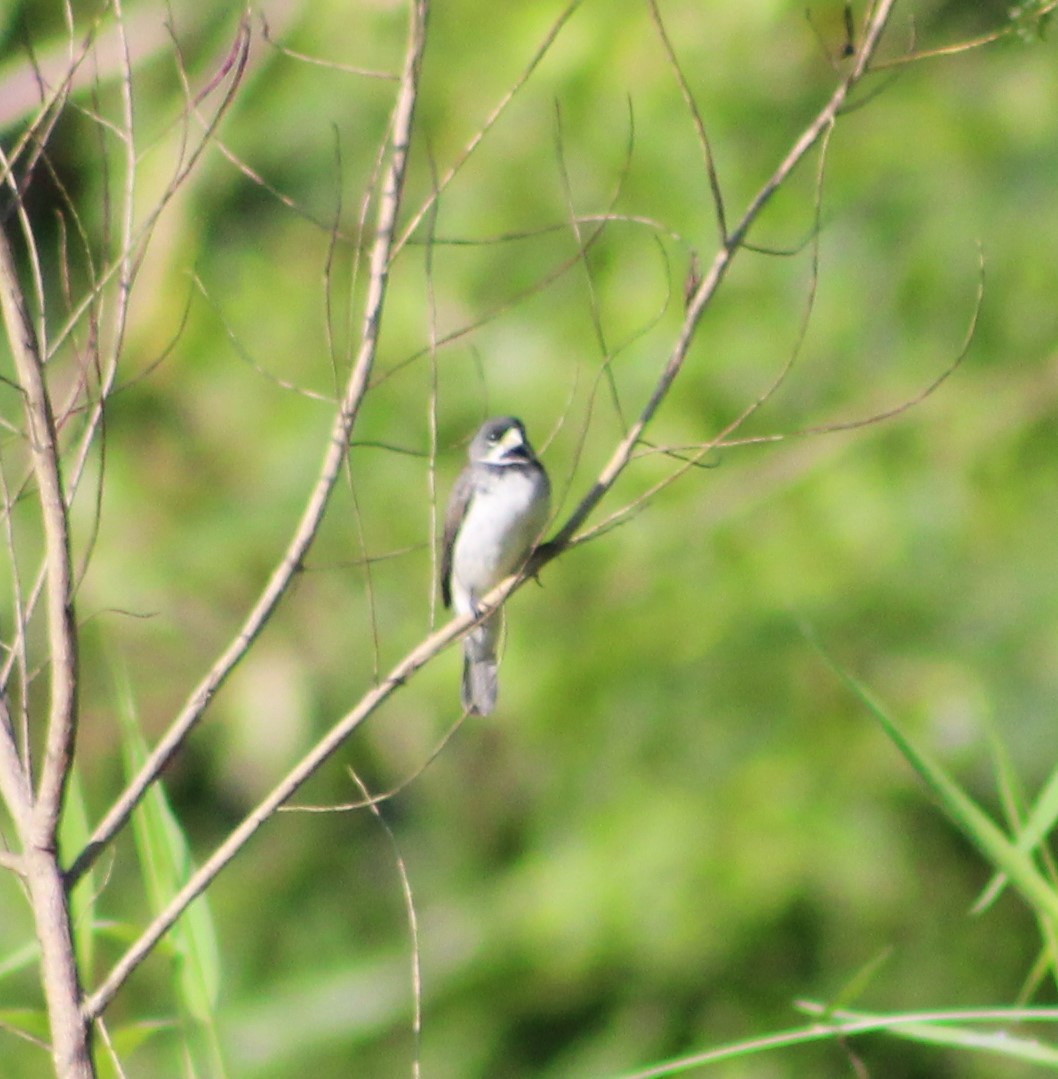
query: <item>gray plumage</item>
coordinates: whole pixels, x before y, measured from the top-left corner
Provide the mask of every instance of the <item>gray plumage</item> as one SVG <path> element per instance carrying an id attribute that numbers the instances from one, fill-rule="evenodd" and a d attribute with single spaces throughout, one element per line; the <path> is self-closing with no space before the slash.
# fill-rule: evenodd
<path id="1" fill-rule="evenodd" d="M 480 613 L 479 600 L 495 586 L 523 566 L 546 525 L 550 506 L 550 486 L 545 470 L 535 456 L 521 421 L 511 416 L 491 419 L 480 428 L 469 448 L 469 462 L 454 485 L 446 514 L 441 565 L 441 590 L 445 607 L 453 606 L 458 614 Z M 489 715 L 495 707 L 498 689 L 497 650 L 501 627 L 501 612 L 496 611 L 464 638 L 463 707 L 474 714 Z"/>

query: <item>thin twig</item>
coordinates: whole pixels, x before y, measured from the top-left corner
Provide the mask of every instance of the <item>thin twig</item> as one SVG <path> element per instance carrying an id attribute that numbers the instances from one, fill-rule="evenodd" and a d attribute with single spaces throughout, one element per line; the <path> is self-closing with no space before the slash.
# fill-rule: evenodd
<path id="1" fill-rule="evenodd" d="M 421 1070 L 422 1016 L 422 974 L 421 951 L 418 918 L 407 866 L 395 834 L 383 815 L 377 800 L 373 798 L 366 784 L 352 768 L 347 768 L 348 773 L 359 788 L 367 805 L 385 832 L 391 848 L 401 884 L 411 942 L 411 979 L 413 1003 L 413 1019 L 412 1030 L 414 1049 L 412 1071 L 413 1079 L 419 1079 Z"/>
<path id="2" fill-rule="evenodd" d="M 597 229 L 585 240 L 580 220 L 574 209 L 573 189 L 567 166 L 562 135 L 561 112 L 556 105 L 556 153 L 570 228 L 573 234 L 588 293 L 589 308 L 597 345 L 602 356 L 602 361 L 595 385 L 596 389 L 601 379 L 605 380 L 622 434 L 628 429 L 613 369 L 613 363 L 618 351 L 609 347 L 603 325 L 602 315 L 588 255 L 589 251 L 602 236 L 607 226 L 606 219 L 600 222 Z M 619 200 L 629 173 L 634 154 L 635 138 L 634 114 L 629 100 L 629 133 L 624 161 L 609 201 L 608 210 L 612 212 Z M 581 438 L 587 437 L 587 422 Z"/>
<path id="3" fill-rule="evenodd" d="M 661 453 L 676 457 L 684 463 L 676 470 L 638 496 L 571 540 L 570 546 L 579 545 L 595 539 L 625 521 L 641 509 L 663 489 L 673 483 L 691 468 L 704 467 L 703 459 L 715 450 L 781 442 L 805 437 L 831 434 L 873 426 L 892 420 L 921 404 L 935 393 L 963 363 L 975 338 L 984 297 L 984 259 L 981 253 L 978 286 L 968 326 L 959 350 L 951 361 L 921 391 L 892 407 L 852 420 L 817 425 L 792 431 L 734 438 L 728 437 L 736 430 L 771 397 L 785 379 L 795 358 L 795 353 L 764 392 L 720 432 L 705 443 L 681 446 L 654 447 L 635 456 L 645 456 L 649 453 Z"/>
<path id="4" fill-rule="evenodd" d="M 455 162 L 433 186 L 430 194 L 411 217 L 395 246 L 394 254 L 402 250 L 417 230 L 423 219 L 464 166 L 502 115 L 550 49 L 565 24 L 581 4 L 582 0 L 571 0 L 553 24 L 542 42 L 520 75 L 493 109 Z"/>
<path id="5" fill-rule="evenodd" d="M 194 170 L 206 149 L 215 145 L 217 128 L 234 101 L 249 60 L 249 22 L 244 16 L 235 35 L 238 46 L 237 61 L 230 73 L 228 89 L 212 117 L 203 123 L 203 132 L 193 150 L 181 161 L 171 177 L 165 190 L 140 224 L 133 238 L 132 246 L 139 251 L 135 264 L 137 269 L 142 258 L 146 243 L 160 217 L 184 182 Z M 49 359 L 62 345 L 88 309 L 98 301 L 99 294 L 126 264 L 124 251 L 115 262 L 101 268 L 95 286 L 87 292 L 78 306 L 51 338 L 45 359 Z"/>
<path id="6" fill-rule="evenodd" d="M 930 49 L 918 50 L 912 49 L 903 55 L 880 62 L 875 66 L 875 70 L 882 70 L 905 66 L 927 60 L 950 57 L 993 44 L 1019 32 L 1019 27 L 1012 21 L 1002 29 L 985 34 L 970 40 Z M 1058 0 L 1053 0 L 1033 13 L 1038 25 L 1042 25 L 1045 17 L 1058 10 Z"/>
<path id="7" fill-rule="evenodd" d="M 322 814 L 355 811 L 375 805 L 379 805 L 394 798 L 420 779 L 446 748 L 459 730 L 469 714 L 465 709 L 461 716 L 450 726 L 425 759 L 408 774 L 382 792 L 357 801 L 348 803 L 283 805 L 280 812 Z"/>
<path id="8" fill-rule="evenodd" d="M 290 59 L 341 73 L 397 83 L 400 79 L 399 73 L 371 69 L 316 57 L 300 52 L 280 43 L 272 33 L 266 14 L 262 10 L 259 14 L 262 39 L 272 47 L 277 53 Z"/>
<path id="9" fill-rule="evenodd" d="M 728 237 L 725 207 L 713 149 L 701 113 L 670 39 L 655 0 L 648 0 L 651 16 L 695 127 L 698 141 L 703 153 L 717 223 L 720 245 L 726 244 Z"/>

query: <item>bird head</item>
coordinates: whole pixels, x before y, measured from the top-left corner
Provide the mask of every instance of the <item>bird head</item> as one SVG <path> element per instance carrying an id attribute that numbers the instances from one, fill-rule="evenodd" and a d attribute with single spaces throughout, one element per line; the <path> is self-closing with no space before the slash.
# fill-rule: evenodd
<path id="1" fill-rule="evenodd" d="M 527 463 L 535 459 L 521 420 L 508 416 L 488 420 L 480 429 L 471 444 L 469 456 L 472 462 L 500 465 Z"/>

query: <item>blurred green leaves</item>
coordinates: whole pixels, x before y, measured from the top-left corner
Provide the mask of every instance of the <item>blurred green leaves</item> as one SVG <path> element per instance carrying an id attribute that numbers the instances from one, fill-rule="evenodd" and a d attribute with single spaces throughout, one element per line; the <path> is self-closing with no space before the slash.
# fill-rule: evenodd
<path id="1" fill-rule="evenodd" d="M 465 724 L 423 775 L 381 809 L 404 851 L 422 927 L 424 1036 L 412 1038 L 407 924 L 392 853 L 363 815 L 275 821 L 187 915 L 169 950 L 141 973 L 150 1008 L 124 1010 L 115 1042 L 159 1015 L 203 1030 L 199 1073 L 262 1077 L 402 1074 L 417 1052 L 430 1077 L 610 1075 L 788 1031 L 796 999 L 830 1000 L 872 956 L 891 952 L 856 999 L 856 1019 L 886 1029 L 888 1015 L 1016 1001 L 1031 983 L 1054 893 L 1034 853 L 1054 823 L 1058 471 L 1057 290 L 1058 64 L 1036 3 L 1010 13 L 930 1 L 900 15 L 888 44 L 891 57 L 1014 26 L 1023 38 L 884 75 L 837 125 L 825 171 L 818 289 L 797 364 L 743 435 L 769 435 L 871 415 L 913 397 L 957 356 L 974 303 L 979 242 L 987 265 L 983 312 L 966 362 L 942 390 L 891 424 L 718 452 L 618 529 L 559 560 L 511 603 L 500 716 Z M 359 421 L 346 479 L 294 590 L 250 663 L 223 691 L 108 871 L 81 885 L 82 919 L 142 925 L 302 747 L 430 627 L 432 495 L 442 504 L 474 426 L 486 413 L 518 412 L 543 452 L 565 511 L 579 498 L 656 378 L 682 314 L 680 292 L 692 248 L 708 259 L 716 232 L 699 146 L 643 4 L 585 2 L 394 264 L 377 379 Z M 238 623 L 280 552 L 324 448 L 333 388 L 346 370 L 362 303 L 360 208 L 392 101 L 392 84 L 300 58 L 395 71 L 405 31 L 401 6 L 312 1 L 269 12 L 271 46 L 259 30 L 247 83 L 202 170 L 170 205 L 140 269 L 119 392 L 108 416 L 99 534 L 78 597 L 90 616 L 82 740 L 83 834 Z M 661 11 L 712 138 L 728 208 L 740 209 L 829 91 L 845 30 L 842 3 L 803 8 L 782 2 L 711 6 L 668 0 Z M 658 447 L 704 443 L 768 386 L 796 346 L 809 292 L 815 169 L 807 168 L 769 209 L 752 240 L 783 255 L 743 251 L 649 437 Z M 408 214 L 421 205 L 532 57 L 563 7 L 460 1 L 434 10 Z M 347 760 L 380 791 L 417 772 L 458 715 L 458 658 L 453 652 L 409 682 L 305 797 L 348 801 Z M 870 1073 L 894 1078 L 1022 1079 L 1035 1064 L 1016 1033 L 1005 1056 L 976 1054 L 969 1022 L 963 1044 L 933 1045 L 952 1028 L 912 1027 L 913 1043 L 873 1035 L 855 1043 Z M 151 205 L 177 147 L 184 94 L 169 65 L 156 60 L 136 76 L 145 121 L 142 205 Z M 815 1047 L 724 1058 L 724 1076 L 848 1076 L 849 1057 L 814 1023 L 793 1033 Z M 0 882 L 0 954 L 21 960 L 0 985 L 0 1007 L 23 1000 L 29 961 L 17 887 Z M 80 132 L 58 132 L 54 151 L 70 189 L 99 194 L 108 174 Z M 195 86 L 208 80 L 234 6 L 206 30 L 174 5 Z M 613 511 L 663 477 L 670 462 L 656 453 L 637 460 L 601 512 Z M 993 732 L 1007 759 L 1006 787 L 1043 792 L 1004 836 Z M 141 1043 L 131 1059 L 155 1075 L 174 1065 L 170 1033 Z M 997 867 L 1021 885 L 976 919 L 968 913 Z M 797 629 L 806 621 L 854 688 L 852 695 Z M 601 235 L 580 260 L 569 204 Z M 115 692 L 107 660 L 116 649 L 129 672 L 127 691 Z M 89 499 L 75 507 L 81 538 L 95 526 Z M 4 73 L 27 62 L 10 34 Z M 936 813 L 939 801 L 976 848 Z"/>

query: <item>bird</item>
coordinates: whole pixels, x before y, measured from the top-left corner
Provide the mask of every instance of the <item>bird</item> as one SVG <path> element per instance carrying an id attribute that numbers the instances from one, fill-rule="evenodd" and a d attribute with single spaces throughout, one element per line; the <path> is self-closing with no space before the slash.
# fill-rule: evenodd
<path id="1" fill-rule="evenodd" d="M 480 599 L 507 577 L 522 568 L 547 525 L 550 509 L 550 482 L 529 441 L 522 421 L 510 415 L 486 420 L 469 445 L 468 462 L 454 484 L 446 511 L 439 579 L 443 603 L 461 615 L 481 615 Z M 461 692 L 462 705 L 468 713 L 486 716 L 494 711 L 498 694 L 497 653 L 502 615 L 496 610 L 464 638 L 464 661 Z"/>

